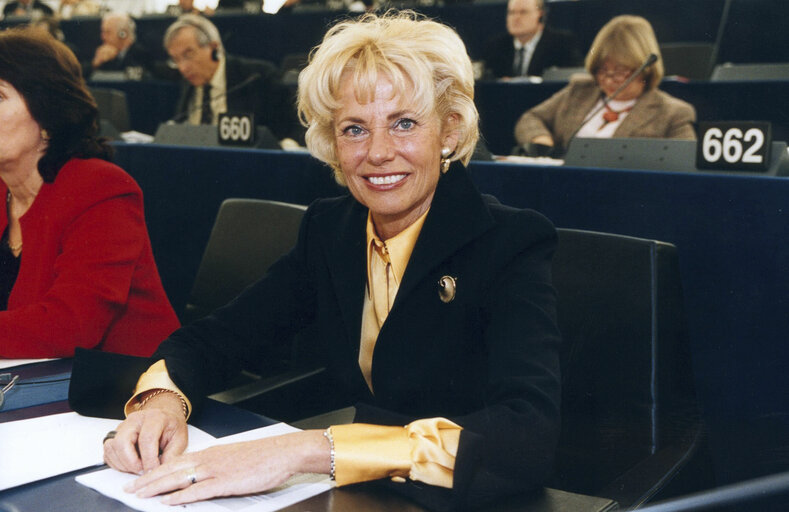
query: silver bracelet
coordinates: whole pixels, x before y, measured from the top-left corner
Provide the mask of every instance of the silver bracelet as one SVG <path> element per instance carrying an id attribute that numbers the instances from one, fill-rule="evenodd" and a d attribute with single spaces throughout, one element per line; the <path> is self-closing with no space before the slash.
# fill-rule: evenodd
<path id="1" fill-rule="evenodd" d="M 324 437 L 329 441 L 330 447 L 330 479 L 335 481 L 335 452 L 334 441 L 331 432 L 331 426 L 323 432 Z"/>

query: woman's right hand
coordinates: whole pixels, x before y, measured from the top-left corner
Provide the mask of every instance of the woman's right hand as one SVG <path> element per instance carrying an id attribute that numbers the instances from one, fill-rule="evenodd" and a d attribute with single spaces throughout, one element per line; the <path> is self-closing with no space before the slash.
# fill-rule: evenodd
<path id="1" fill-rule="evenodd" d="M 117 427 L 115 437 L 104 442 L 104 460 L 111 467 L 124 472 L 142 474 L 151 470 L 183 453 L 188 443 L 188 434 L 187 425 L 180 399 L 175 393 L 161 393 L 145 403 L 144 409 L 132 413 Z"/>

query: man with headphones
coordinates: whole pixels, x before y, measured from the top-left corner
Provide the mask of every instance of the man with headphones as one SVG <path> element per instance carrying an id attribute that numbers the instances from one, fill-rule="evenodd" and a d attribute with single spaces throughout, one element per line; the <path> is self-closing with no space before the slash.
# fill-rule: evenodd
<path id="1" fill-rule="evenodd" d="M 219 114 L 227 112 L 255 114 L 255 124 L 267 126 L 279 139 L 293 139 L 300 142 L 303 138 L 303 131 L 297 121 L 293 96 L 281 81 L 279 69 L 270 62 L 244 58 L 226 54 L 217 27 L 205 17 L 193 14 L 187 14 L 178 18 L 165 32 L 164 45 L 172 64 L 177 68 L 184 80 L 180 97 L 173 120 L 179 122 L 184 121 L 194 124 L 217 124 Z"/>
<path id="2" fill-rule="evenodd" d="M 566 32 L 553 29 L 545 25 L 546 8 L 543 0 L 508 0 L 506 21 L 507 33 L 498 36 L 490 41 L 485 51 L 484 60 L 488 76 L 495 78 L 507 78 L 523 76 L 541 76 L 544 70 L 551 66 L 564 67 L 582 66 L 582 56 L 578 49 L 573 36 Z"/>
<path id="3" fill-rule="evenodd" d="M 151 72 L 152 58 L 149 52 L 136 41 L 136 25 L 133 19 L 126 13 L 119 13 L 113 12 L 104 15 L 101 24 L 101 38 L 102 44 L 97 48 L 91 61 L 83 66 L 84 75 L 89 78 L 94 71 L 124 71 L 134 78 L 141 78 Z"/>

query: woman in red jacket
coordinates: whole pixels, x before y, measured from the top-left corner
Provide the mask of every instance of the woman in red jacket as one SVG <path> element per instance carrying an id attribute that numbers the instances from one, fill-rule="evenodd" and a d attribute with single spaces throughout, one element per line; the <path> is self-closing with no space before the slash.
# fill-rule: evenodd
<path id="1" fill-rule="evenodd" d="M 179 325 L 162 287 L 144 221 L 142 192 L 131 177 L 110 162 L 111 148 L 97 136 L 99 111 L 82 78 L 78 62 L 69 48 L 49 36 L 29 29 L 12 29 L 0 33 L 0 198 L 5 199 L 5 208 L 0 208 L 0 358 L 69 357 L 77 346 L 104 350 L 148 357 L 162 340 Z"/>

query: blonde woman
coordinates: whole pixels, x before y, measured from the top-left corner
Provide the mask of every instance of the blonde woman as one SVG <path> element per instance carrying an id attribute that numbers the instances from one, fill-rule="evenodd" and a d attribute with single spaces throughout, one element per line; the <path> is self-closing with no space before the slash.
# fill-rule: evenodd
<path id="1" fill-rule="evenodd" d="M 697 118 L 693 106 L 657 89 L 663 77 L 663 66 L 657 41 L 649 21 L 637 16 L 623 15 L 612 19 L 598 33 L 586 57 L 585 66 L 591 77 L 573 78 L 569 84 L 549 99 L 524 113 L 515 126 L 515 138 L 520 146 L 535 144 L 553 147 L 555 155 L 560 155 L 566 151 L 570 138 L 631 138 L 635 137 L 654 138 L 695 139 L 693 124 Z M 604 99 L 611 97 L 652 54 L 658 57 L 655 63 L 651 64 L 613 99 L 603 105 Z"/>
<path id="2" fill-rule="evenodd" d="M 557 240 L 552 224 L 536 212 L 505 207 L 474 189 L 465 168 L 478 137 L 472 67 L 460 38 L 449 27 L 409 14 L 390 14 L 341 23 L 330 30 L 299 79 L 299 112 L 307 129 L 306 142 L 312 154 L 330 165 L 351 194 L 314 203 L 306 213 L 296 247 L 260 281 L 227 306 L 165 341 L 154 357 L 160 359 L 142 378 L 127 408 L 128 418 L 105 445 L 105 460 L 116 469 L 144 474 L 127 489 L 144 497 L 176 491 L 163 499 L 170 504 L 184 503 L 222 495 L 258 492 L 275 487 L 296 472 L 331 473 L 338 485 L 392 478 L 398 488 L 420 500 L 443 500 L 459 506 L 539 486 L 549 472 L 558 435 L 560 386 L 554 292 L 550 280 L 550 260 Z M 331 384 L 329 393 L 357 407 L 356 423 L 180 455 L 186 444 L 186 415 L 207 392 L 222 385 L 244 359 L 264 357 L 268 347 L 310 325 L 318 326 L 319 338 L 310 340 L 310 352 L 323 358 Z"/>

